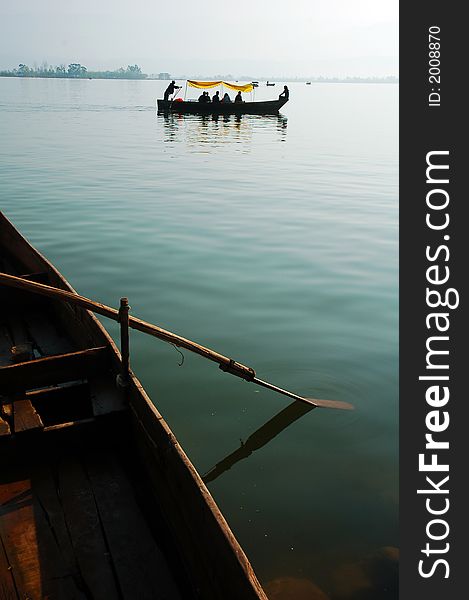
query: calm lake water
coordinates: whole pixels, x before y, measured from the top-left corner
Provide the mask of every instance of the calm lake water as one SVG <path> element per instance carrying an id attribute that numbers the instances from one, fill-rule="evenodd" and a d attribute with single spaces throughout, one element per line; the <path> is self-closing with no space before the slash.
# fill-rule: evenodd
<path id="1" fill-rule="evenodd" d="M 0 208 L 63 273 L 80 293 L 116 307 L 121 296 L 128 295 L 133 314 L 189 337 L 255 368 L 260 377 L 304 395 L 344 400 L 357 406 L 354 412 L 290 409 L 249 438 L 290 404 L 289 399 L 223 374 L 215 365 L 184 351 L 185 363 L 173 347 L 133 331 L 131 340 L 133 367 L 208 486 L 273 599 L 286 587 L 295 599 L 325 598 L 313 592 L 318 585 L 331 600 L 397 598 L 394 567 L 398 543 L 397 248 L 398 190 L 397 85 L 341 84 L 290 84 L 290 101 L 279 116 L 249 116 L 214 119 L 194 116 L 156 116 L 154 98 L 162 96 L 163 82 L 141 81 L 0 79 Z M 255 99 L 278 97 L 279 84 L 274 88 L 259 87 Z"/>

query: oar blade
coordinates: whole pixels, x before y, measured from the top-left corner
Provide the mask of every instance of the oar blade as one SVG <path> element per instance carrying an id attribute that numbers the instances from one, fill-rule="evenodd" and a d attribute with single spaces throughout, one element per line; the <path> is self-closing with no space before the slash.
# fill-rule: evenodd
<path id="1" fill-rule="evenodd" d="M 342 401 L 330 400 L 319 399 L 313 398 L 305 398 L 308 402 L 316 406 L 316 407 L 333 409 L 346 410 L 354 410 L 355 407 L 351 404 L 347 402 Z"/>

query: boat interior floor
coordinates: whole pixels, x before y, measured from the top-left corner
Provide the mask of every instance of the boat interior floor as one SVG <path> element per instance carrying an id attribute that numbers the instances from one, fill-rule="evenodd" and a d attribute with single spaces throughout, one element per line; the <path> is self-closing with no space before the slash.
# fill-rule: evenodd
<path id="1" fill-rule="evenodd" d="M 177 600 L 187 597 L 181 573 L 175 574 L 174 563 L 178 560 L 161 516 L 156 513 L 142 474 L 124 413 L 115 413 L 78 427 L 56 430 L 49 433 L 31 432 L 27 435 L 4 438 L 0 446 L 2 465 L 0 473 L 0 597 L 5 600 L 31 599 L 78 600 Z"/>
<path id="2" fill-rule="evenodd" d="M 124 391 L 116 382 L 116 369 L 111 366 L 111 349 L 105 339 L 99 340 L 88 338 L 78 325 L 70 326 L 65 308 L 31 294 L 19 293 L 13 290 L 5 290 L 0 297 L 2 308 L 0 315 L 0 437 L 39 429 L 47 431 L 51 429 L 82 423 L 108 413 L 124 410 L 126 405 Z"/>

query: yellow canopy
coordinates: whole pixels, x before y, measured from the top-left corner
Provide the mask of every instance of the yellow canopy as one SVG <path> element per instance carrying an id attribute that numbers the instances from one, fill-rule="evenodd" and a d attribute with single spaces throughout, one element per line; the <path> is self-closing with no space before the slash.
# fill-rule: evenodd
<path id="1" fill-rule="evenodd" d="M 253 84 L 237 85 L 226 82 L 220 81 L 214 81 L 204 82 L 200 81 L 188 80 L 188 84 L 192 87 L 203 89 L 213 88 L 218 86 L 223 85 L 230 89 L 243 92 L 251 92 L 253 89 Z"/>

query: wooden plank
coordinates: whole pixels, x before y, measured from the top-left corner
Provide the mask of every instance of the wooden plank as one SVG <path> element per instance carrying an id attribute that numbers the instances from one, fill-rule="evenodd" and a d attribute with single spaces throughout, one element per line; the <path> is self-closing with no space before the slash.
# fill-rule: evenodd
<path id="1" fill-rule="evenodd" d="M 0 389 L 7 390 L 11 393 L 16 390 L 32 389 L 36 387 L 46 386 L 67 381 L 85 379 L 88 375 L 97 373 L 109 367 L 110 356 L 108 347 L 103 346 L 86 350 L 33 360 L 8 366 L 0 367 Z"/>
<path id="2" fill-rule="evenodd" d="M 76 562 L 70 538 L 67 531 L 63 509 L 57 491 L 53 468 L 50 464 L 40 464 L 33 467 L 31 475 L 32 484 L 35 496 L 46 514 L 52 528 L 62 556 L 65 562 L 71 570 L 77 569 Z"/>
<path id="3" fill-rule="evenodd" d="M 65 561 L 57 542 L 55 534 L 43 508 L 39 502 L 34 492 L 33 500 L 34 520 L 38 550 L 41 587 L 41 594 L 40 598 L 49 599 L 56 598 L 62 600 L 85 600 L 86 596 L 80 591 L 77 585 L 79 578 Z"/>
<path id="4" fill-rule="evenodd" d="M 26 397 L 27 397 L 33 401 L 40 399 L 46 396 L 53 400 L 55 395 L 62 394 L 68 391 L 82 390 L 84 391 L 89 389 L 88 383 L 84 383 L 81 381 L 72 381 L 46 387 L 25 392 Z"/>
<path id="5" fill-rule="evenodd" d="M 43 429 L 44 425 L 38 413 L 37 413 L 30 400 L 26 398 L 20 399 L 13 399 L 13 406 L 14 418 L 13 425 L 15 433 L 19 433 L 37 429 Z"/>
<path id="6" fill-rule="evenodd" d="M 87 462 L 86 466 L 112 558 L 122 594 L 125 600 L 137 598 L 141 600 L 161 600 L 166 599 L 177 600 L 181 597 L 165 558 L 152 535 L 138 505 L 131 485 L 124 472 L 110 453 L 95 453 Z"/>
<path id="7" fill-rule="evenodd" d="M 64 552 L 58 546 L 56 532 L 33 487 L 30 479 L 23 473 L 17 481 L 7 481 L 0 485 L 0 535 L 13 582 L 19 598 L 41 599 L 48 598 L 58 600 L 85 600 L 85 596 L 76 585 L 76 575 L 64 559 Z"/>
<path id="8" fill-rule="evenodd" d="M 107 414 L 111 412 L 117 412 L 126 409 L 127 405 L 125 392 L 122 388 L 116 385 L 110 384 L 110 378 L 101 375 L 89 376 L 88 380 L 93 408 L 93 414 L 96 416 Z"/>
<path id="9" fill-rule="evenodd" d="M 0 415 L 0 437 L 8 435 L 10 435 L 10 427 L 7 421 L 5 421 Z M 1 599 L 1 595 L 0 597 Z"/>
<path id="10" fill-rule="evenodd" d="M 74 350 L 73 346 L 69 338 L 62 334 L 60 330 L 47 312 L 37 313 L 27 311 L 23 317 L 30 335 L 36 347 L 42 356 L 50 356 L 60 354 L 69 353 Z"/>
<path id="11" fill-rule="evenodd" d="M 50 598 L 66 600 L 85 600 L 86 596 L 84 592 L 85 586 L 82 580 L 68 533 L 61 504 L 58 496 L 53 473 L 49 464 L 41 464 L 33 468 L 31 477 L 34 499 L 34 503 L 38 517 L 36 520 L 41 550 L 41 562 L 44 597 L 49 597 L 45 592 L 50 589 Z"/>
<path id="12" fill-rule="evenodd" d="M 86 475 L 81 464 L 71 457 L 67 457 L 60 463 L 58 485 L 66 522 L 79 568 L 90 597 L 94 600 L 121 600 L 116 583 L 110 559 L 108 548 L 102 534 L 102 526 L 97 512 L 93 494 Z"/>
<path id="13" fill-rule="evenodd" d="M 13 410 L 11 402 L 9 398 L 2 397 L 2 403 L 3 401 L 2 407 L 3 415 L 7 421 L 7 422 L 12 420 L 13 416 Z"/>
<path id="14" fill-rule="evenodd" d="M 38 599 L 42 598 L 41 575 L 36 532 L 34 518 L 30 478 L 26 477 L 12 482 L 8 481 L 0 486 L 0 534 L 19 598 L 25 598 Z"/>
<path id="15" fill-rule="evenodd" d="M 11 567 L 6 556 L 2 540 L 0 535 L 0 598 L 3 600 L 18 600 Z"/>
<path id="16" fill-rule="evenodd" d="M 81 426 L 87 425 L 91 423 L 95 422 L 95 417 L 90 418 L 82 419 L 74 421 L 70 421 L 54 425 L 46 426 L 44 428 L 44 432 L 56 431 L 73 427 L 75 428 Z"/>

